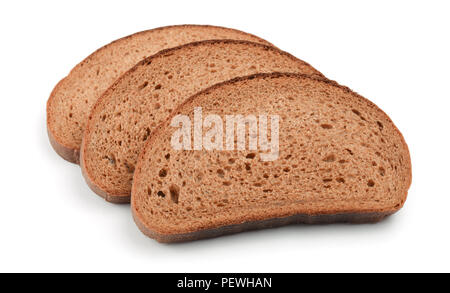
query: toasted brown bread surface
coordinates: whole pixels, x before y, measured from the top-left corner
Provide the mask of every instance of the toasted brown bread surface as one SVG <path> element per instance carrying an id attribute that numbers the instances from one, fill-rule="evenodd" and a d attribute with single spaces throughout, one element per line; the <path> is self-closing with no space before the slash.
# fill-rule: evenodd
<path id="1" fill-rule="evenodd" d="M 132 210 L 135 221 L 143 233 L 162 242 L 185 241 L 211 237 L 253 229 L 272 227 L 294 223 L 375 222 L 399 210 L 404 204 L 411 181 L 411 163 L 408 148 L 401 134 L 388 116 L 373 103 L 337 83 L 296 74 L 272 73 L 239 78 L 213 86 L 191 97 L 154 131 L 140 155 L 134 178 L 132 190 Z M 273 161 L 261 161 L 261 151 L 247 150 L 174 150 L 171 140 L 175 130 L 170 124 L 175 115 L 185 115 L 192 120 L 195 107 L 201 107 L 203 117 L 209 114 L 218 115 L 225 121 L 227 115 L 257 115 L 262 114 L 279 115 L 279 157 Z"/>
<path id="2" fill-rule="evenodd" d="M 98 194 L 112 202 L 125 202 L 129 200 L 134 169 L 137 159 L 142 147 L 157 125 L 165 120 L 176 107 L 193 94 L 214 84 L 240 76 L 261 72 L 286 71 L 306 74 L 320 78 L 324 78 L 319 72 L 306 63 L 285 52 L 269 46 L 246 41 L 224 40 L 213 40 L 193 43 L 166 50 L 146 59 L 135 66 L 112 85 L 95 104 L 89 117 L 81 149 L 81 165 L 83 174 L 90 187 Z"/>
<path id="3" fill-rule="evenodd" d="M 161 50 L 196 41 L 215 39 L 226 39 L 247 40 L 264 44 L 271 45 L 266 41 L 253 35 L 229 28 L 201 25 L 178 25 L 158 28 L 137 33 L 117 40 L 101 48 L 93 53 L 71 70 L 70 74 L 59 82 L 53 90 L 47 102 L 47 126 L 50 142 L 57 153 L 66 160 L 75 163 L 79 163 L 79 151 L 87 117 L 93 105 L 103 92 L 122 74 L 141 60 L 156 53 Z"/>

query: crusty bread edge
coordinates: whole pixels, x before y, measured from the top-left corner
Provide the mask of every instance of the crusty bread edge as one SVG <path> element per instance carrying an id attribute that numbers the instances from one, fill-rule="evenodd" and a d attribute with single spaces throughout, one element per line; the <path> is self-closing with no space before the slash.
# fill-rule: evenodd
<path id="1" fill-rule="evenodd" d="M 234 224 L 192 232 L 179 234 L 161 234 L 151 230 L 144 225 L 140 220 L 135 210 L 136 209 L 132 209 L 132 215 L 135 222 L 141 232 L 145 235 L 161 243 L 167 243 L 184 242 L 212 238 L 247 231 L 274 228 L 294 224 L 320 224 L 343 223 L 359 224 L 368 223 L 376 223 L 395 212 L 385 212 L 350 213 L 322 214 L 311 215 L 305 214 L 296 214 L 291 216 L 266 219 L 264 220 L 243 222 L 239 224 Z"/>
<path id="2" fill-rule="evenodd" d="M 90 118 L 92 115 L 103 102 L 109 92 L 129 73 L 135 71 L 137 67 L 145 65 L 155 59 L 170 53 L 174 51 L 206 44 L 228 43 L 235 44 L 248 44 L 257 47 L 261 47 L 268 50 L 272 50 L 280 54 L 288 57 L 309 67 L 315 71 L 316 76 L 315 78 L 319 80 L 327 80 L 325 76 L 308 63 L 298 58 L 287 52 L 281 50 L 275 47 L 249 41 L 241 40 L 217 39 L 219 40 L 207 40 L 192 42 L 175 47 L 162 50 L 157 53 L 142 60 L 119 77 L 98 99 L 92 108 L 85 128 L 80 150 L 79 160 L 78 162 L 81 166 L 81 170 L 87 184 L 94 192 L 104 198 L 108 201 L 114 203 L 129 203 L 130 201 L 131 194 L 126 194 L 104 188 L 98 185 L 85 167 L 85 158 L 84 154 L 86 146 L 86 140 L 89 136 L 91 125 Z M 223 82 L 217 85 L 235 80 L 233 78 L 232 80 Z M 205 89 L 206 91 L 215 85 Z"/>
<path id="3" fill-rule="evenodd" d="M 335 81 L 331 80 L 313 77 L 304 74 L 275 72 L 273 73 L 260 73 L 242 77 L 238 77 L 227 81 L 216 84 L 197 93 L 186 100 L 167 118 L 166 122 L 161 123 L 154 131 L 146 142 L 144 147 L 140 154 L 133 178 L 132 193 L 135 187 L 135 179 L 139 174 L 141 170 L 140 165 L 148 147 L 157 135 L 162 129 L 163 125 L 172 119 L 184 105 L 190 103 L 198 96 L 204 93 L 224 85 L 257 78 L 262 78 L 297 77 L 306 79 L 310 79 L 329 84 L 340 88 L 365 102 L 376 111 L 385 116 L 400 137 L 404 148 L 407 153 L 408 161 L 406 162 L 408 171 L 408 184 L 400 206 L 391 209 L 379 211 L 356 211 L 336 212 L 330 211 L 325 214 L 296 214 L 285 217 L 277 217 L 269 219 L 252 221 L 247 221 L 243 223 L 232 223 L 229 225 L 185 233 L 173 234 L 169 234 L 159 233 L 148 228 L 145 224 L 135 206 L 135 201 L 131 197 L 131 206 L 133 218 L 136 224 L 143 234 L 158 241 L 163 243 L 188 241 L 214 237 L 250 230 L 282 226 L 290 224 L 301 223 L 313 224 L 345 222 L 352 223 L 364 223 L 377 222 L 401 209 L 406 201 L 408 191 L 412 181 L 412 169 L 409 149 L 402 134 L 386 113 L 375 104 L 366 98 L 358 94 L 347 87 L 339 84 Z"/>
<path id="4" fill-rule="evenodd" d="M 54 136 L 49 125 L 51 114 L 49 110 L 51 99 L 47 101 L 46 109 L 47 117 L 46 125 L 47 123 L 47 132 L 50 143 L 55 152 L 61 157 L 67 161 L 75 164 L 79 164 L 80 155 L 79 152 L 81 150 L 65 145 Z M 51 97 L 52 97 L 59 87 L 65 78 L 64 78 L 56 85 L 52 92 Z"/>
<path id="5" fill-rule="evenodd" d="M 76 164 L 80 164 L 80 148 L 66 145 L 61 138 L 56 136 L 51 127 L 48 119 L 50 115 L 49 108 L 61 83 L 77 68 L 91 59 L 100 52 L 116 43 L 138 35 L 147 33 L 153 31 L 162 30 L 175 27 L 192 27 L 217 28 L 241 33 L 252 37 L 267 45 L 274 46 L 271 43 L 255 35 L 236 29 L 218 26 L 208 25 L 183 24 L 177 25 L 165 26 L 138 32 L 115 40 L 99 48 L 92 53 L 71 69 L 68 75 L 59 81 L 52 91 L 47 101 L 46 109 L 47 115 L 47 130 L 50 142 L 55 152 L 65 160 Z"/>

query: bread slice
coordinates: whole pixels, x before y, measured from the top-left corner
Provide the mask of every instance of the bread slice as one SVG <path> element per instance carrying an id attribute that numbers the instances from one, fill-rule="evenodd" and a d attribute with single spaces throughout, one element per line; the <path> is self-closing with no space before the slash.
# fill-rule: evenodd
<path id="1" fill-rule="evenodd" d="M 226 39 L 247 40 L 268 45 L 268 42 L 256 36 L 232 29 L 220 27 L 200 25 L 178 25 L 158 28 L 137 33 L 117 40 L 96 51 L 71 70 L 70 74 L 59 82 L 53 90 L 47 103 L 47 126 L 48 134 L 51 144 L 57 153 L 66 160 L 75 163 L 79 163 L 79 150 L 87 118 L 91 108 L 102 93 L 122 74 L 144 58 L 152 55 L 163 49 L 169 48 L 196 41 L 215 39 Z"/>
<path id="2" fill-rule="evenodd" d="M 289 54 L 272 47 L 252 42 L 228 40 L 216 40 L 193 43 L 163 51 L 142 61 L 125 74 L 106 91 L 94 106 L 89 118 L 81 149 L 81 165 L 83 174 L 90 187 L 98 194 L 112 202 L 129 202 L 134 168 L 142 146 L 158 124 L 164 121 L 177 106 L 193 94 L 214 84 L 240 76 L 261 72 L 286 71 L 307 74 L 322 77 L 320 73 L 309 65 Z"/>
<path id="3" fill-rule="evenodd" d="M 217 236 L 252 229 L 272 227 L 294 223 L 373 222 L 378 221 L 400 209 L 404 204 L 411 181 L 411 164 L 408 148 L 401 134 L 387 115 L 374 104 L 350 90 L 331 81 L 315 79 L 302 75 L 275 73 L 254 75 L 218 84 L 191 97 L 172 114 L 153 134 L 142 151 L 137 165 L 132 188 L 132 210 L 135 221 L 143 233 L 161 242 L 176 242 Z M 279 158 L 272 161 L 262 161 L 263 150 L 236 150 L 175 150 L 170 141 L 177 128 L 170 126 L 174 115 L 187 115 L 192 122 L 195 107 L 201 107 L 203 118 L 212 113 L 226 121 L 226 115 L 279 115 Z M 262 140 L 258 137 L 259 148 Z M 269 126 L 270 131 L 276 129 Z"/>

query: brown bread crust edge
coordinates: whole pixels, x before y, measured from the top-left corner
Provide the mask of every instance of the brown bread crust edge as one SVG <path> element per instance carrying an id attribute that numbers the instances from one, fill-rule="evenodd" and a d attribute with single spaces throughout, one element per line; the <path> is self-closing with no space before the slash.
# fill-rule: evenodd
<path id="1" fill-rule="evenodd" d="M 311 77 L 303 74 L 293 73 L 273 72 L 275 73 L 260 73 L 242 77 L 238 77 L 221 83 L 216 84 L 195 94 L 186 100 L 176 108 L 168 118 L 167 121 L 177 114 L 179 109 L 203 93 L 222 86 L 244 80 L 259 78 L 276 78 L 286 76 L 295 76 L 301 78 L 312 79 L 338 87 L 360 99 L 364 100 L 376 110 L 385 115 L 390 122 L 395 131 L 400 137 L 407 153 L 408 161 L 408 181 L 409 183 L 407 188 L 401 205 L 390 210 L 372 211 L 353 211 L 334 213 L 330 210 L 325 214 L 296 214 L 289 216 L 275 217 L 270 219 L 250 221 L 238 224 L 233 224 L 191 232 L 178 234 L 160 234 L 148 228 L 141 219 L 139 213 L 135 207 L 135 201 L 131 201 L 131 206 L 133 218 L 140 231 L 145 235 L 162 243 L 180 242 L 204 239 L 251 230 L 278 227 L 293 224 L 319 224 L 342 223 L 375 223 L 396 212 L 401 209 L 406 201 L 408 190 L 412 182 L 412 169 L 409 148 L 402 134 L 386 113 L 371 101 L 348 88 L 332 80 Z M 164 122 L 156 128 L 151 136 L 146 142 L 144 147 L 140 154 L 134 177 L 135 179 L 140 171 L 140 162 L 145 155 L 147 148 L 162 129 Z M 133 181 L 132 194 L 135 186 Z"/>
<path id="2" fill-rule="evenodd" d="M 81 172 L 89 188 L 96 194 L 103 198 L 108 202 L 118 204 L 123 204 L 130 203 L 130 199 L 131 199 L 130 195 L 116 195 L 110 194 L 105 191 L 91 180 L 89 175 L 85 167 L 82 159 L 81 159 L 79 163 L 80 164 Z M 80 154 L 79 158 L 80 158 L 84 157 L 83 156 L 80 152 Z M 81 148 L 81 153 L 82 151 L 83 153 L 83 148 Z"/>
<path id="3" fill-rule="evenodd" d="M 46 107 L 47 119 L 46 123 L 47 127 L 47 132 L 50 143 L 55 152 L 61 157 L 67 161 L 72 163 L 79 164 L 80 150 L 65 145 L 58 140 L 53 134 L 49 125 L 50 118 L 52 114 L 49 110 L 50 105 L 52 98 L 65 78 L 61 79 L 52 91 L 50 97 L 47 102 Z"/>
<path id="4" fill-rule="evenodd" d="M 211 238 L 253 230 L 266 229 L 295 224 L 320 224 L 343 223 L 357 224 L 370 223 L 375 223 L 394 213 L 396 211 L 382 212 L 354 213 L 324 214 L 311 215 L 305 214 L 296 214 L 292 216 L 255 221 L 250 221 L 239 224 L 228 225 L 210 229 L 201 230 L 193 232 L 180 234 L 160 234 L 147 228 L 140 220 L 134 209 L 132 209 L 133 218 L 140 231 L 147 236 L 156 240 L 161 243 L 166 243 L 183 242 Z"/>
<path id="5" fill-rule="evenodd" d="M 95 51 L 79 63 L 70 71 L 68 75 L 59 81 L 52 91 L 47 101 L 46 107 L 47 119 L 46 123 L 49 140 L 51 145 L 55 152 L 65 160 L 75 164 L 80 164 L 80 148 L 75 147 L 71 147 L 64 144 L 52 131 L 49 123 L 51 114 L 49 111 L 49 106 L 54 98 L 55 94 L 61 83 L 65 78 L 71 74 L 73 70 L 85 62 L 90 59 L 96 54 L 101 51 L 111 46 L 117 42 L 122 41 L 137 35 L 147 33 L 153 31 L 162 30 L 175 27 L 193 27 L 216 28 L 223 29 L 231 31 L 239 32 L 245 35 L 251 36 L 263 43 L 267 45 L 274 46 L 271 43 L 255 35 L 245 32 L 236 29 L 218 26 L 208 25 L 183 24 L 181 25 L 174 25 L 155 28 L 138 32 L 115 40 L 110 43 L 103 46 Z"/>
<path id="6" fill-rule="evenodd" d="M 135 71 L 137 67 L 147 64 L 150 61 L 171 52 L 185 48 L 192 47 L 204 44 L 229 43 L 234 44 L 249 44 L 275 51 L 314 69 L 316 72 L 317 76 L 312 78 L 319 80 L 328 80 L 325 76 L 308 63 L 285 51 L 280 50 L 276 47 L 271 46 L 244 40 L 238 40 L 220 39 L 218 40 L 208 40 L 192 42 L 175 47 L 162 50 L 157 53 L 142 60 L 127 71 L 112 84 L 98 99 L 96 103 L 92 107 L 90 116 L 98 108 L 105 96 L 105 94 L 113 89 L 115 85 L 119 83 L 121 79 L 129 73 Z M 90 127 L 91 123 L 88 122 L 85 129 L 83 139 L 81 144 L 78 164 L 80 164 L 82 174 L 88 186 L 97 194 L 109 202 L 114 203 L 130 203 L 131 198 L 131 194 L 115 193 L 106 191 L 106 190 L 96 184 L 94 180 L 92 180 L 88 170 L 84 167 L 84 153 L 86 145 L 85 140 L 86 137 L 90 131 Z M 189 98 L 187 100 L 194 98 L 195 96 L 216 86 L 220 86 L 222 84 L 230 83 L 241 78 L 241 77 L 238 77 L 233 79 L 219 83 L 203 90 Z M 179 107 L 186 102 L 186 101 L 178 105 Z M 300 76 L 309 76 L 307 75 L 297 74 Z M 250 77 L 242 77 L 244 80 L 245 79 Z M 257 76 L 258 74 L 253 75 Z"/>

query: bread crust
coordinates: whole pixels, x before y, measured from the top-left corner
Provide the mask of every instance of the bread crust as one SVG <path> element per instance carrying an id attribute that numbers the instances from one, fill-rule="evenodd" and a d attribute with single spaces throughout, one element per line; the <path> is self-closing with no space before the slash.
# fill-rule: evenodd
<path id="1" fill-rule="evenodd" d="M 273 228 L 295 224 L 320 224 L 343 223 L 357 224 L 370 223 L 375 223 L 394 213 L 396 211 L 357 213 L 353 212 L 333 214 L 296 214 L 291 216 L 259 220 L 250 221 L 238 224 L 232 224 L 215 228 L 208 229 L 179 234 L 163 234 L 150 230 L 141 220 L 139 215 L 133 207 L 132 212 L 133 218 L 140 231 L 145 235 L 156 240 L 161 243 L 170 243 L 191 241 L 212 238 L 247 231 Z"/>
<path id="2" fill-rule="evenodd" d="M 70 71 L 68 75 L 59 81 L 52 91 L 48 99 L 46 107 L 47 115 L 47 130 L 50 143 L 57 154 L 67 161 L 76 164 L 80 164 L 80 147 L 67 145 L 62 137 L 59 137 L 53 129 L 49 117 L 53 114 L 49 112 L 50 106 L 53 101 L 60 86 L 65 79 L 72 74 L 74 70 L 91 59 L 100 52 L 120 41 L 126 40 L 135 36 L 153 31 L 163 30 L 178 27 L 198 27 L 215 29 L 215 28 L 237 32 L 250 36 L 267 45 L 273 46 L 271 43 L 255 35 L 235 29 L 218 26 L 206 25 L 199 25 L 183 24 L 181 25 L 174 25 L 155 28 L 138 32 L 115 40 L 110 43 L 103 46 L 95 51 L 79 63 Z"/>
<path id="3" fill-rule="evenodd" d="M 240 223 L 234 223 L 230 222 L 229 225 L 214 227 L 196 231 L 189 231 L 185 233 L 176 233 L 172 234 L 155 231 L 147 227 L 132 197 L 131 203 L 132 213 L 134 221 L 143 234 L 160 242 L 165 243 L 190 241 L 236 233 L 249 230 L 262 229 L 282 226 L 292 224 L 302 224 L 353 223 L 375 223 L 396 212 L 402 208 L 406 200 L 408 190 L 411 185 L 412 179 L 412 174 L 411 159 L 406 162 L 406 168 L 408 172 L 407 187 L 400 205 L 393 208 L 382 210 L 368 210 L 364 211 L 350 210 L 344 212 L 329 210 L 322 213 L 312 214 L 301 213 L 289 215 L 280 214 L 274 217 L 267 219 L 253 219 Z M 311 79 L 338 87 L 358 98 L 364 100 L 371 107 L 386 117 L 393 127 L 394 131 L 399 135 L 403 144 L 407 157 L 410 158 L 410 153 L 404 137 L 386 113 L 369 100 L 354 92 L 347 87 L 343 86 L 332 80 L 317 78 L 302 74 L 292 73 L 274 72 L 276 73 L 260 73 L 242 77 L 238 77 L 212 86 L 197 93 L 186 100 L 168 117 L 166 121 L 170 121 L 184 105 L 190 103 L 198 96 L 213 89 L 218 88 L 224 85 L 257 78 L 268 78 L 295 77 L 307 79 Z M 144 159 L 147 150 L 161 131 L 164 124 L 163 122 L 153 133 L 146 142 L 144 147 L 140 154 L 134 177 L 135 179 L 140 176 L 141 168 L 140 164 Z M 134 180 L 132 188 L 132 195 L 136 186 L 136 181 Z"/>

